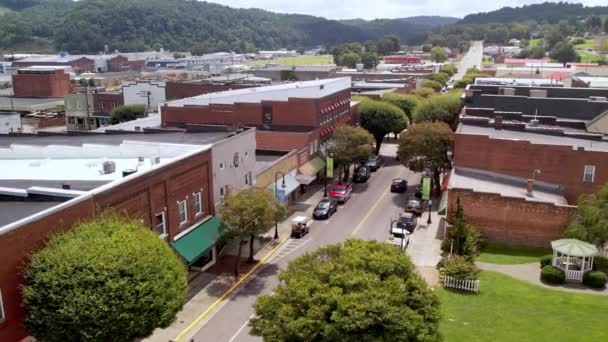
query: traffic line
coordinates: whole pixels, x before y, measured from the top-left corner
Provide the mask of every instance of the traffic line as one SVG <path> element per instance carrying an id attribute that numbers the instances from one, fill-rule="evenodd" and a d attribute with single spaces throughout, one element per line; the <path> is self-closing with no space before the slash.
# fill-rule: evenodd
<path id="1" fill-rule="evenodd" d="M 380 203 L 389 192 L 391 188 L 389 188 L 384 191 L 376 202 L 372 207 L 367 213 L 350 235 L 351 236 L 356 236 L 356 235 L 363 226 L 366 221 L 368 220 L 371 215 L 377 208 Z"/>
<path id="2" fill-rule="evenodd" d="M 277 246 L 276 246 L 257 264 L 226 291 L 189 325 L 172 341 L 179 342 L 193 329 L 204 319 L 223 301 L 239 287 L 254 273 L 281 247 L 288 241 L 291 240 L 288 238 L 280 242 Z"/>
<path id="3" fill-rule="evenodd" d="M 254 315 L 251 315 L 247 320 L 237 331 L 230 339 L 228 342 L 233 342 L 238 336 L 242 331 L 248 324 L 252 317 L 253 319 Z"/>

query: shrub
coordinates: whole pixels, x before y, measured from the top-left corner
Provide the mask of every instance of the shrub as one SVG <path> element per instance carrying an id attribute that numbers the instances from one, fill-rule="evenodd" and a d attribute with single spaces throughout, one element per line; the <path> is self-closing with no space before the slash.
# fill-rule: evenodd
<path id="1" fill-rule="evenodd" d="M 451 76 L 446 73 L 442 72 L 438 72 L 440 73 L 435 73 L 430 75 L 428 80 L 432 80 L 438 82 L 442 85 L 446 85 L 445 84 L 449 79 L 450 77 Z"/>
<path id="2" fill-rule="evenodd" d="M 552 264 L 553 256 L 552 254 L 549 254 L 541 256 L 540 261 L 541 269 L 544 268 L 544 267 Z"/>
<path id="3" fill-rule="evenodd" d="M 419 88 L 412 91 L 411 94 L 422 98 L 427 98 L 435 94 L 435 91 L 431 88 L 426 88 L 422 87 L 424 88 Z"/>
<path id="4" fill-rule="evenodd" d="M 438 263 L 437 262 L 436 268 L 437 270 L 441 270 L 445 265 L 449 259 L 449 257 L 442 257 Z M 446 241 L 445 239 L 444 242 Z"/>
<path id="5" fill-rule="evenodd" d="M 603 271 L 604 273 L 608 273 L 608 258 L 600 257 L 598 256 L 594 258 L 593 271 Z"/>
<path id="6" fill-rule="evenodd" d="M 583 279 L 583 284 L 593 288 L 599 289 L 603 289 L 606 285 L 608 279 L 607 275 L 603 272 L 599 271 L 589 271 L 584 274 Z"/>
<path id="7" fill-rule="evenodd" d="M 453 256 L 445 261 L 442 268 L 439 271 L 442 276 L 450 276 L 454 278 L 461 279 L 477 279 L 477 275 L 479 274 L 479 270 L 472 261 L 464 257 L 460 256 Z"/>
<path id="8" fill-rule="evenodd" d="M 541 269 L 541 273 L 540 278 L 543 282 L 551 284 L 561 284 L 565 283 L 565 272 L 562 270 L 553 266 L 547 265 Z"/>
<path id="9" fill-rule="evenodd" d="M 422 86 L 425 88 L 430 88 L 434 90 L 434 91 L 438 91 L 441 90 L 442 86 L 443 85 L 439 82 L 432 80 L 429 79 L 424 81 L 423 82 Z"/>

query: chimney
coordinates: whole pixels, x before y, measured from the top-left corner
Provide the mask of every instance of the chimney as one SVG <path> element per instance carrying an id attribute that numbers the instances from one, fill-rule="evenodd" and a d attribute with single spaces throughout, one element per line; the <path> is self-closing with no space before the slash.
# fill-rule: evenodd
<path id="1" fill-rule="evenodd" d="M 497 130 L 502 130 L 502 125 L 503 119 L 502 115 L 496 115 L 494 119 L 494 128 Z"/>
<path id="2" fill-rule="evenodd" d="M 529 197 L 533 197 L 533 191 L 534 183 L 534 179 L 528 179 L 527 182 L 527 196 Z"/>

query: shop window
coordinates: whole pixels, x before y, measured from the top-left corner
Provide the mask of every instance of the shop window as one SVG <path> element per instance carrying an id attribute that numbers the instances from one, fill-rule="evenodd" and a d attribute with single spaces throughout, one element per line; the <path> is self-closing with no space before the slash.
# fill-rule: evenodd
<path id="1" fill-rule="evenodd" d="M 198 192 L 193 194 L 193 202 L 195 213 L 195 215 L 199 215 L 203 213 L 201 199 L 201 192 Z"/>
<path id="2" fill-rule="evenodd" d="M 186 224 L 188 220 L 187 217 L 187 204 L 186 200 L 184 200 L 178 202 L 178 210 L 180 226 Z"/>

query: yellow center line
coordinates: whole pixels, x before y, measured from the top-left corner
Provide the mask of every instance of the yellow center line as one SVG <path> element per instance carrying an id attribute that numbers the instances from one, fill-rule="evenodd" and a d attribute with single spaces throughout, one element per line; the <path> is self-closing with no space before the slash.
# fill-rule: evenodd
<path id="1" fill-rule="evenodd" d="M 376 202 L 370 209 L 365 216 L 359 223 L 357 226 L 350 235 L 351 236 L 356 236 L 356 235 L 363 226 L 364 224 L 369 218 L 374 211 L 375 211 L 382 200 L 388 193 L 390 191 L 390 187 L 382 193 L 380 197 Z"/>
<path id="2" fill-rule="evenodd" d="M 225 299 L 241 285 L 248 278 L 254 273 L 283 245 L 290 239 L 288 238 L 280 242 L 277 246 L 276 246 L 257 264 L 226 291 L 215 301 L 200 315 L 177 336 L 174 340 L 175 342 L 179 342 L 206 317 Z"/>

